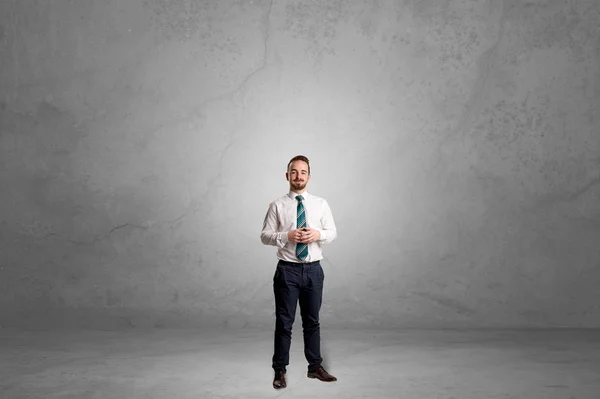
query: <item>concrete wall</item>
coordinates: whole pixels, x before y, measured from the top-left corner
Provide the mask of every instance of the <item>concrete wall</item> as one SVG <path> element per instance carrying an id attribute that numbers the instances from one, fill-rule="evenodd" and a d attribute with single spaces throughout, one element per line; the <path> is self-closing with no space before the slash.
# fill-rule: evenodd
<path id="1" fill-rule="evenodd" d="M 311 159 L 313 177 L 308 190 L 329 200 L 338 228 L 338 240 L 325 249 L 325 290 L 321 321 L 327 326 L 408 327 L 600 327 L 600 3 L 594 0 L 472 1 L 224 0 L 44 1 L 23 0 L 0 2 L 0 325 L 23 327 L 80 326 L 99 328 L 139 326 L 273 326 L 272 279 L 276 263 L 275 248 L 261 245 L 259 234 L 269 202 L 288 192 L 285 169 L 290 157 L 303 153 Z"/>

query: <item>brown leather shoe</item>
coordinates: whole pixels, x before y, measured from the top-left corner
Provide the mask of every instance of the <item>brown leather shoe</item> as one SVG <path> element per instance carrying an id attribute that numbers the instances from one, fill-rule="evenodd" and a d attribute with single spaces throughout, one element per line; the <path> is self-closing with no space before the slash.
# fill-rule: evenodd
<path id="1" fill-rule="evenodd" d="M 273 386 L 275 389 L 279 389 L 284 388 L 287 386 L 286 379 L 286 374 L 284 371 L 278 370 L 279 371 L 275 371 L 275 376 L 273 382 Z"/>
<path id="2" fill-rule="evenodd" d="M 307 377 L 312 378 L 316 378 L 322 381 L 329 382 L 337 381 L 337 378 L 329 374 L 323 367 L 320 367 L 314 371 L 310 372 L 310 370 L 307 374 Z"/>

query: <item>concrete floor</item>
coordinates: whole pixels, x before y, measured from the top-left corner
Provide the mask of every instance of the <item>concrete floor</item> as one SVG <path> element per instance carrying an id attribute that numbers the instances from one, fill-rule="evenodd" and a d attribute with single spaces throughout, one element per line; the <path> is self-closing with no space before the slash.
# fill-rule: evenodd
<path id="1" fill-rule="evenodd" d="M 372 331 L 328 330 L 322 332 L 322 349 L 326 368 L 339 380 L 329 384 L 305 377 L 306 365 L 302 350 L 301 330 L 294 329 L 290 365 L 288 369 L 288 387 L 278 392 L 272 388 L 270 362 L 272 347 L 272 331 L 242 330 L 205 331 L 201 330 L 59 331 L 28 331 L 0 330 L 0 398 L 179 398 L 336 398 L 491 399 L 495 398 L 596 399 L 600 398 L 600 330 L 491 331 L 487 330 L 459 331 Z"/>

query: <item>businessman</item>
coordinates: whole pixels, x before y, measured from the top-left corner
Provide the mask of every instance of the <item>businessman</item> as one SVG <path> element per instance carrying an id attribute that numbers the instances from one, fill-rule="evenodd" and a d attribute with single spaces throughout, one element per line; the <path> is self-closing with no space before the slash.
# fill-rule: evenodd
<path id="1" fill-rule="evenodd" d="M 297 304 L 299 301 L 302 321 L 304 344 L 304 352 L 308 365 L 307 377 L 327 382 L 337 381 L 336 377 L 332 376 L 323 368 L 320 347 L 320 334 L 319 313 L 322 301 L 324 274 L 320 261 L 323 257 L 322 246 L 333 242 L 338 237 L 331 210 L 326 200 L 307 192 L 306 187 L 311 177 L 309 160 L 304 156 L 298 154 L 289 161 L 286 176 L 289 186 L 289 193 L 270 203 L 265 217 L 261 234 L 262 244 L 276 246 L 278 262 L 273 279 L 276 317 L 274 339 L 274 353 L 272 359 L 272 367 L 275 372 L 273 387 L 279 389 L 286 387 L 286 367 L 289 363 L 289 353 L 291 337 Z"/>

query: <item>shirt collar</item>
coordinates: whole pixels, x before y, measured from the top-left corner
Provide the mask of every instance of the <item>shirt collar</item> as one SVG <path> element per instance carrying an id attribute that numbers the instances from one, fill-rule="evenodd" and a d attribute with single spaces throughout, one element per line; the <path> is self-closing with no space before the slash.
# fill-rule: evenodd
<path id="1" fill-rule="evenodd" d="M 296 201 L 296 197 L 297 195 L 301 195 L 302 196 L 304 200 L 310 197 L 310 193 L 309 195 L 308 191 L 304 191 L 303 193 L 299 194 L 291 190 L 290 190 L 288 194 L 288 197 Z"/>

